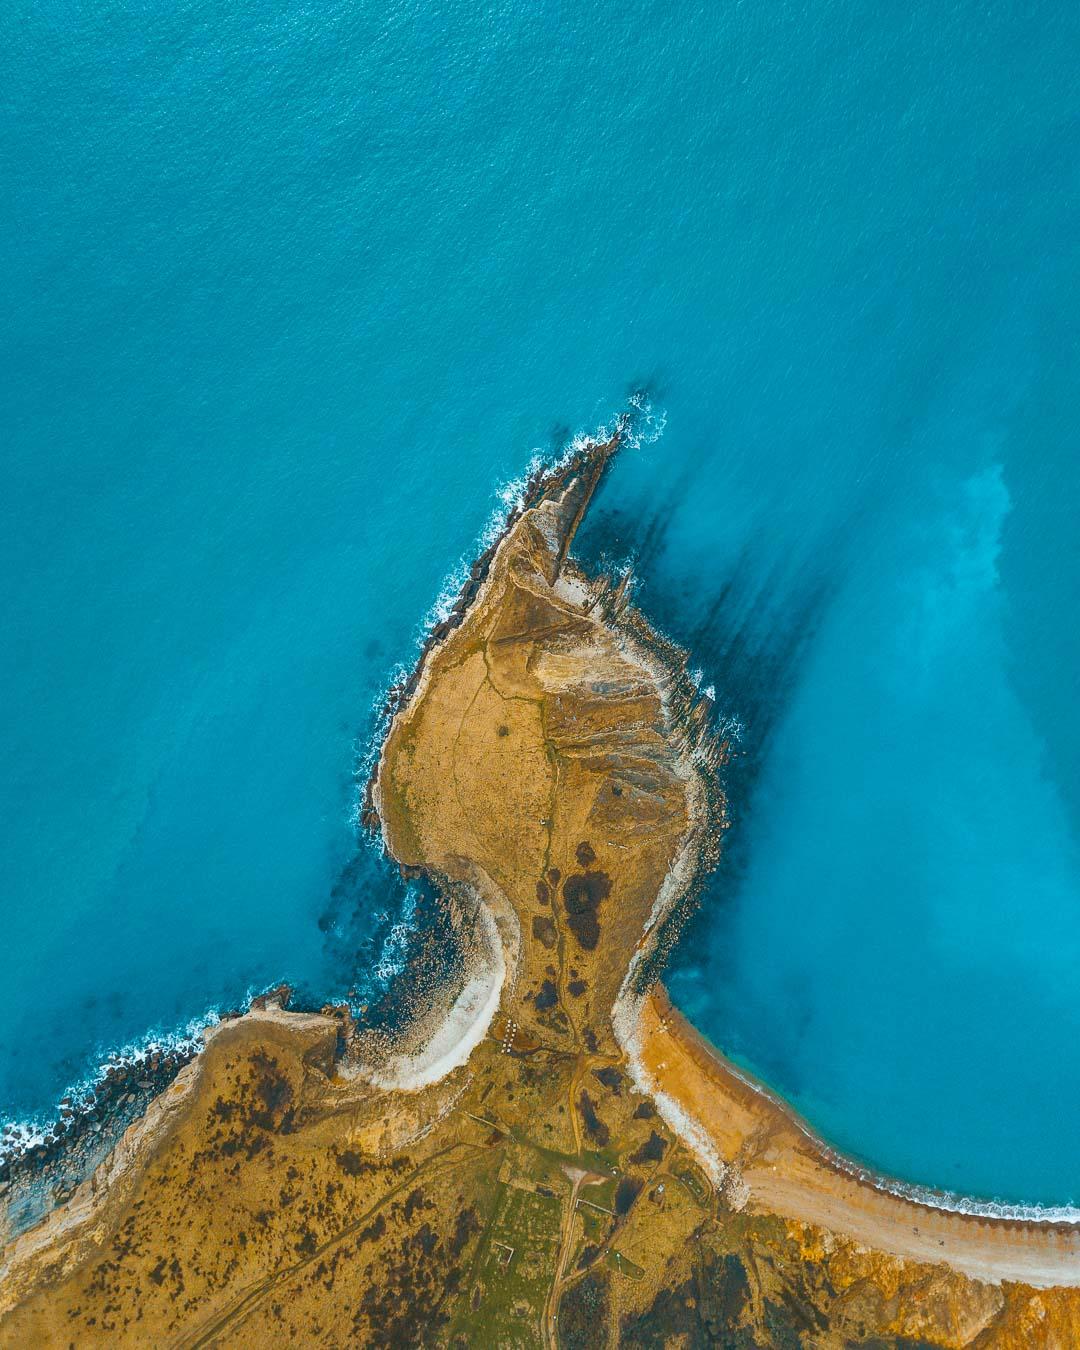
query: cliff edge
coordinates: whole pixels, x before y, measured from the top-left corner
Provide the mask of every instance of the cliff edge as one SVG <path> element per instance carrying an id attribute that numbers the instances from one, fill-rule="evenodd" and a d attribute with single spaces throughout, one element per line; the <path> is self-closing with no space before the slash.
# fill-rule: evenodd
<path id="1" fill-rule="evenodd" d="M 883 1211 L 875 1181 L 849 1176 L 772 1100 L 738 1078 L 678 1018 L 654 984 L 657 962 L 702 871 L 712 864 L 725 821 L 718 776 L 727 748 L 714 739 L 683 654 L 654 632 L 632 605 L 627 578 L 589 578 L 570 558 L 574 534 L 623 435 L 622 428 L 537 477 L 399 692 L 369 792 L 366 817 L 400 865 L 426 873 L 451 909 L 465 967 L 454 989 L 437 992 L 400 1044 L 349 1035 L 340 1018 L 263 1008 L 214 1028 L 204 1049 L 71 1200 L 0 1253 L 0 1344 L 7 1346 L 808 1346 L 1068 1346 L 1080 1343 L 1080 1290 L 1052 1286 L 1080 1282 L 1076 1229 L 1066 1225 L 1010 1225 L 949 1215 L 894 1197 Z M 931 1235 L 913 1245 L 908 1226 Z"/>

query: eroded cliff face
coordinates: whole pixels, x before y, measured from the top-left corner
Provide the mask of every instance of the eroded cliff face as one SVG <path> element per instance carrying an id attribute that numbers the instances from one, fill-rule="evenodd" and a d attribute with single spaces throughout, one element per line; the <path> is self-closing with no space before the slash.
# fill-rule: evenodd
<path id="1" fill-rule="evenodd" d="M 476 1043 L 465 1064 L 410 1092 L 374 1083 L 419 1081 L 454 1062 L 451 1045 L 381 1048 L 361 1039 L 342 1052 L 343 1020 L 265 1010 L 223 1025 L 98 1175 L 46 1223 L 8 1246 L 0 1262 L 0 1345 L 229 1345 L 684 1346 L 1078 1345 L 1080 1298 L 1075 1291 L 971 1280 L 940 1263 L 905 1260 L 783 1215 L 756 1213 L 730 1177 L 744 1137 L 694 1138 L 668 1096 L 650 1097 L 642 1071 L 665 1071 L 658 1004 L 633 1002 L 668 910 L 687 889 L 724 821 L 712 771 L 724 749 L 709 742 L 683 658 L 660 641 L 627 603 L 626 588 L 585 579 L 567 559 L 570 540 L 616 442 L 592 446 L 542 482 L 470 584 L 467 601 L 428 648 L 387 735 L 371 797 L 388 848 L 404 866 L 423 868 L 454 897 L 478 987 L 495 972 L 504 979 L 494 1002 L 478 997 L 441 1028 Z M 635 1063 L 625 1048 L 636 1027 Z"/>
<path id="2" fill-rule="evenodd" d="M 550 491 L 519 520 L 500 548 L 461 625 L 426 657 L 416 692 L 395 717 L 383 750 L 373 796 L 388 849 L 397 860 L 470 885 L 500 920 L 508 973 L 501 1011 L 522 1037 L 570 1052 L 592 1044 L 596 1053 L 618 1056 L 610 1015 L 631 963 L 656 935 L 650 920 L 661 882 L 713 838 L 718 810 L 703 769 L 718 755 L 705 740 L 683 656 L 664 645 L 628 607 L 626 587 L 590 583 L 566 558 L 570 541 L 615 441 L 594 448 L 560 490 Z"/>

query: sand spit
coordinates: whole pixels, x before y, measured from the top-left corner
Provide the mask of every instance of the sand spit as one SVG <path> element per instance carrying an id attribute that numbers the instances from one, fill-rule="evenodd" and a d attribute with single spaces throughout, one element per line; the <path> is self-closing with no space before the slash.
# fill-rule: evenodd
<path id="1" fill-rule="evenodd" d="M 1007 1219 L 938 1206 L 892 1192 L 888 1179 L 873 1180 L 854 1165 L 836 1161 L 834 1155 L 791 1110 L 724 1060 L 674 1008 L 659 986 L 641 1004 L 636 1040 L 638 1062 L 650 1088 L 670 1099 L 707 1138 L 727 1169 L 726 1183 L 738 1208 L 797 1219 L 846 1235 L 870 1247 L 920 1262 L 944 1262 L 972 1278 L 987 1282 L 1018 1281 L 1041 1289 L 1059 1285 L 1080 1286 L 1080 1226 L 1074 1223 Z"/>
<path id="2" fill-rule="evenodd" d="M 1001 1222 L 938 1211 L 886 1192 L 828 1153 L 786 1108 L 726 1067 L 668 1004 L 654 976 L 726 825 L 720 775 L 726 752 L 683 654 L 633 609 L 630 578 L 588 578 L 568 557 L 574 534 L 628 423 L 606 440 L 577 444 L 557 468 L 534 477 L 386 709 L 386 731 L 363 814 L 407 875 L 425 874 L 437 889 L 455 936 L 455 961 L 411 968 L 410 1017 L 402 1032 L 355 1030 L 345 1009 L 292 1015 L 270 1000 L 211 1031 L 204 1049 L 72 1200 L 0 1254 L 0 1346 L 251 1346 L 294 1344 L 605 1346 L 724 1344 L 840 1350 L 859 1344 L 919 1344 L 989 1350 L 1080 1345 L 1075 1227 Z"/>

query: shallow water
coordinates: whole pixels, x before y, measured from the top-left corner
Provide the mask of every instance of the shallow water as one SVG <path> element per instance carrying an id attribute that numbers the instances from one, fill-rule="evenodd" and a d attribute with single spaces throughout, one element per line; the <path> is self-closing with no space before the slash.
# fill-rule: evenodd
<path id="1" fill-rule="evenodd" d="M 723 714 L 744 724 L 729 852 L 673 965 L 672 991 L 706 1033 L 782 1090 L 837 1144 L 903 1178 L 1013 1200 L 1080 1201 L 1073 1122 L 1080 1106 L 1077 605 L 1078 21 L 1073 8 L 919 4 L 877 14 L 860 5 L 512 7 L 266 3 L 230 10 L 199 0 L 156 13 L 108 0 L 96 7 L 14 6 L 1 17 L 5 54 L 0 549 L 3 948 L 0 954 L 0 1117 L 41 1113 L 108 1052 L 288 978 L 311 995 L 376 995 L 406 898 L 370 853 L 355 854 L 355 770 L 376 724 L 371 710 L 458 559 L 469 557 L 507 482 L 572 432 L 605 422 L 641 384 L 667 416 L 665 434 L 617 464 L 583 544 L 590 556 L 637 557 L 644 607 L 693 650 Z"/>

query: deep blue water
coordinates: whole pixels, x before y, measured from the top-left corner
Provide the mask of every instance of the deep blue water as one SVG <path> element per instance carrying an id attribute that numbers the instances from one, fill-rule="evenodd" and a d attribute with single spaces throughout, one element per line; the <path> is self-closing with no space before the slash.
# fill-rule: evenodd
<path id="1" fill-rule="evenodd" d="M 424 615 L 532 454 L 606 421 L 641 384 L 667 416 L 665 434 L 617 463 L 582 545 L 590 556 L 636 557 L 643 606 L 692 650 L 724 713 L 744 724 L 727 856 L 672 964 L 672 992 L 707 1034 L 789 1096 L 832 1141 L 902 1178 L 1010 1200 L 1080 1202 L 1074 1123 L 1080 1110 L 1080 830 L 1078 344 L 1080 301 L 1080 11 L 1068 4 L 447 4 L 15 2 L 0 17 L 2 289 L 0 293 L 0 820 L 0 1119 L 43 1111 L 106 1053 L 287 977 L 312 995 L 372 992 L 405 897 L 353 833 L 357 762 L 375 725 L 370 705 L 414 646 Z"/>

